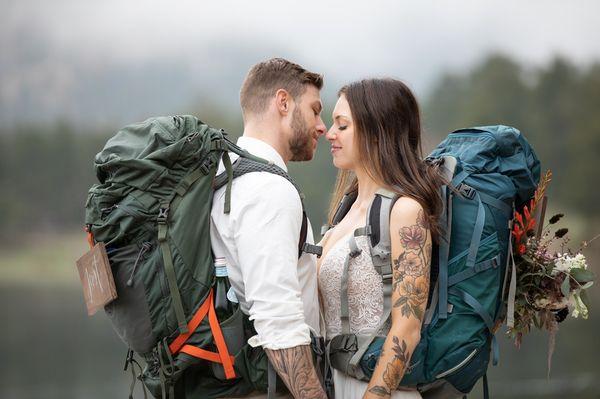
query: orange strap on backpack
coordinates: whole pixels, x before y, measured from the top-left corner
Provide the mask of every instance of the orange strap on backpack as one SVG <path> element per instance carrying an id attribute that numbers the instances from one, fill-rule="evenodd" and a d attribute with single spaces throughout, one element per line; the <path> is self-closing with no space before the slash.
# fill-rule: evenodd
<path id="1" fill-rule="evenodd" d="M 227 346 L 215 312 L 213 298 L 213 290 L 211 289 L 206 299 L 194 315 L 188 324 L 188 333 L 179 335 L 169 346 L 171 353 L 175 354 L 179 352 L 185 353 L 191 356 L 217 363 L 222 363 L 225 375 L 227 379 L 237 378 L 233 367 L 234 357 L 229 354 Z M 212 352 L 190 345 L 183 345 L 204 319 L 208 315 L 209 323 L 214 340 L 217 347 L 217 352 Z"/>
<path id="2" fill-rule="evenodd" d="M 85 228 L 84 226 L 84 230 L 87 234 L 87 240 L 91 250 L 94 246 L 94 240 L 92 232 L 88 229 L 90 228 L 86 226 Z"/>

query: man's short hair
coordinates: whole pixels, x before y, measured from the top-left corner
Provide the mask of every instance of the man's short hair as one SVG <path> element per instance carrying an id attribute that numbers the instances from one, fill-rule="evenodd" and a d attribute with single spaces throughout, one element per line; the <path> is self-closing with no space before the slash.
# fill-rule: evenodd
<path id="1" fill-rule="evenodd" d="M 323 85 L 323 79 L 322 75 L 308 71 L 299 65 L 282 58 L 274 58 L 255 65 L 251 68 L 246 77 L 240 91 L 240 101 L 242 110 L 244 115 L 253 114 L 261 114 L 266 110 L 269 99 L 280 89 L 286 90 L 295 100 L 305 92 L 307 85 L 311 85 L 320 90 Z"/>

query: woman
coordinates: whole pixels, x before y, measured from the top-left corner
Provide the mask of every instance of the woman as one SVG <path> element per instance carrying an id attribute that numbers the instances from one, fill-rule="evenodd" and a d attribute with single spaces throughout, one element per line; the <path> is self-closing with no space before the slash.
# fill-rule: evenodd
<path id="1" fill-rule="evenodd" d="M 363 382 L 334 369 L 335 398 L 420 398 L 419 392 L 398 387 L 414 349 L 419 342 L 422 319 L 428 297 L 431 244 L 437 233 L 437 218 L 442 204 L 437 192 L 441 181 L 436 168 L 421 161 L 421 129 L 418 105 L 412 93 L 402 82 L 391 79 L 369 79 L 350 84 L 341 89 L 333 114 L 333 124 L 326 136 L 330 143 L 334 166 L 340 169 L 330 212 L 330 224 L 337 205 L 344 194 L 353 192 L 357 194 L 356 200 L 344 218 L 325 235 L 321 243 L 323 250 L 318 272 L 319 289 L 328 340 L 341 333 L 340 307 L 341 275 L 345 259 L 350 250 L 349 239 L 355 230 L 365 225 L 367 212 L 377 190 L 383 188 L 402 194 L 391 210 L 390 228 L 391 248 L 393 263 L 391 323 L 381 329 L 386 337 L 382 352 L 369 383 Z M 354 237 L 361 254 L 351 259 L 348 268 L 348 300 L 350 333 L 368 335 L 376 331 L 382 322 L 383 306 L 383 279 L 373 268 L 366 236 Z"/>

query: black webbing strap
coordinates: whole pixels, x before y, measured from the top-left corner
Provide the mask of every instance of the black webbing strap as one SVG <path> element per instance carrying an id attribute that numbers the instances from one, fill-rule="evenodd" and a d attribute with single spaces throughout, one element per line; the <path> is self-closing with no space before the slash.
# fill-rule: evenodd
<path id="1" fill-rule="evenodd" d="M 290 175 L 280 167 L 272 163 L 263 163 L 241 156 L 232 164 L 232 174 L 231 178 L 234 179 L 247 173 L 256 172 L 268 172 L 283 177 L 291 183 L 297 191 L 301 199 L 302 211 L 302 225 L 300 233 L 300 237 L 298 247 L 298 256 L 300 257 L 304 251 L 308 232 L 308 219 L 305 211 L 304 202 L 304 196 Z M 228 176 L 226 172 L 223 172 L 215 177 L 214 184 L 214 189 L 215 191 L 225 186 L 228 182 Z M 311 253 L 315 252 L 305 251 Z"/>

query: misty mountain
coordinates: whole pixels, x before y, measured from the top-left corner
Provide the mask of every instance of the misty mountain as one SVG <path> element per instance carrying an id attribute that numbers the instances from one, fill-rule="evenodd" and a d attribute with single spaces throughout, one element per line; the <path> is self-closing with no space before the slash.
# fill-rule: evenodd
<path id="1" fill-rule="evenodd" d="M 42 124 L 65 120 L 76 125 L 82 124 L 88 127 L 107 126 L 112 127 L 154 115 L 201 111 L 202 107 L 218 108 L 221 113 L 239 113 L 238 102 L 239 87 L 249 67 L 262 59 L 278 53 L 276 49 L 258 46 L 253 43 L 221 42 L 217 45 L 205 44 L 177 56 L 157 50 L 156 56 L 135 62 L 89 56 L 67 51 L 41 36 L 38 30 L 17 29 L 0 39 L 4 54 L 0 60 L 0 119 L 6 127 L 24 123 Z"/>

